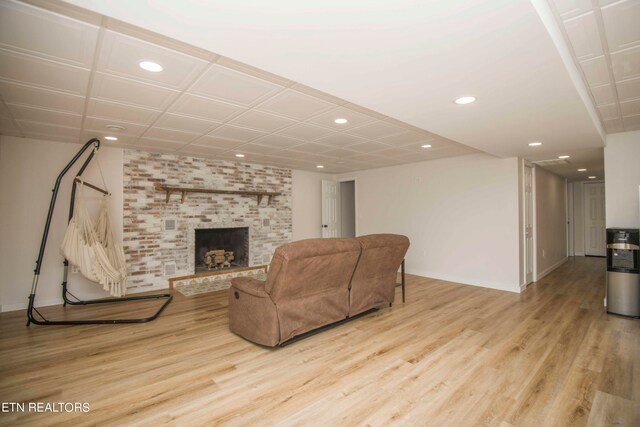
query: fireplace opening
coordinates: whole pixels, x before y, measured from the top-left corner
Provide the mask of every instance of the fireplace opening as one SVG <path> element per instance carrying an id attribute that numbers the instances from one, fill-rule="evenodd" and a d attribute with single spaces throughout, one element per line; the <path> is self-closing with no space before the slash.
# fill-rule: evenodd
<path id="1" fill-rule="evenodd" d="M 249 232 L 248 227 L 236 228 L 195 229 L 195 273 L 242 267 L 247 267 L 249 258 Z"/>

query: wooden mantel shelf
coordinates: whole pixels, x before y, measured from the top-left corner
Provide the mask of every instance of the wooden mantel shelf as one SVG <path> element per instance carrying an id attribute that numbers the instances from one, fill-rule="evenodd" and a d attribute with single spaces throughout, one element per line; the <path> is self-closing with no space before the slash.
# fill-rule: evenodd
<path id="1" fill-rule="evenodd" d="M 283 194 L 279 192 L 251 191 L 229 190 L 222 190 L 187 187 L 175 187 L 158 185 L 155 190 L 166 192 L 166 203 L 168 203 L 172 193 L 181 193 L 181 203 L 184 203 L 186 193 L 200 193 L 223 194 L 227 194 L 247 196 L 256 196 L 258 206 L 260 204 L 264 196 L 268 196 L 268 204 L 270 205 L 273 197 Z"/>

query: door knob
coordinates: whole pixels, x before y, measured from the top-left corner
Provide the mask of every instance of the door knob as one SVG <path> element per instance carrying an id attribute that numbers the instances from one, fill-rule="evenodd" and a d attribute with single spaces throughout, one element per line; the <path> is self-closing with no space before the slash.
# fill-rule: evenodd
<path id="1" fill-rule="evenodd" d="M 328 225 L 324 224 L 323 223 L 322 228 L 328 228 Z"/>

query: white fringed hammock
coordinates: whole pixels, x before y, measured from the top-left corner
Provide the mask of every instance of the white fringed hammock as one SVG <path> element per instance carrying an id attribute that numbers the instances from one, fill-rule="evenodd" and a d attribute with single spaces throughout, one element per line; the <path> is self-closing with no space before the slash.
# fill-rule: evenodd
<path id="1" fill-rule="evenodd" d="M 114 237 L 108 210 L 108 202 L 110 194 L 104 196 L 102 201 L 97 219 L 94 224 L 86 208 L 83 193 L 84 182 L 79 181 L 79 189 L 74 210 L 74 214 L 68 225 L 61 248 L 62 253 L 71 264 L 78 267 L 83 276 L 90 280 L 98 283 L 113 296 L 120 297 L 126 294 L 127 272 L 123 247 Z M 106 183 L 98 160 L 98 167 L 106 190 Z"/>

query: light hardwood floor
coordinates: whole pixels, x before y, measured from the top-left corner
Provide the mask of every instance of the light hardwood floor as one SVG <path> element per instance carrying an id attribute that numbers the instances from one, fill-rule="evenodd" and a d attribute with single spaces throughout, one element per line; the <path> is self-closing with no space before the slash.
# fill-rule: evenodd
<path id="1" fill-rule="evenodd" d="M 606 315 L 602 307 L 604 292 L 604 259 L 576 257 L 520 295 L 408 275 L 407 304 L 399 302 L 388 308 L 279 349 L 266 349 L 250 343 L 228 332 L 226 291 L 185 298 L 179 294 L 158 321 L 143 325 L 124 325 L 59 327 L 25 326 L 24 312 L 0 314 L 0 401 L 89 402 L 92 411 L 85 414 L 0 414 L 0 424 L 145 425 L 360 425 L 509 426 L 640 425 L 640 321 Z M 64 310 L 70 318 L 80 311 L 107 315 L 104 309 L 70 307 Z M 60 316 L 64 309 L 55 307 L 44 310 L 49 316 Z"/>

